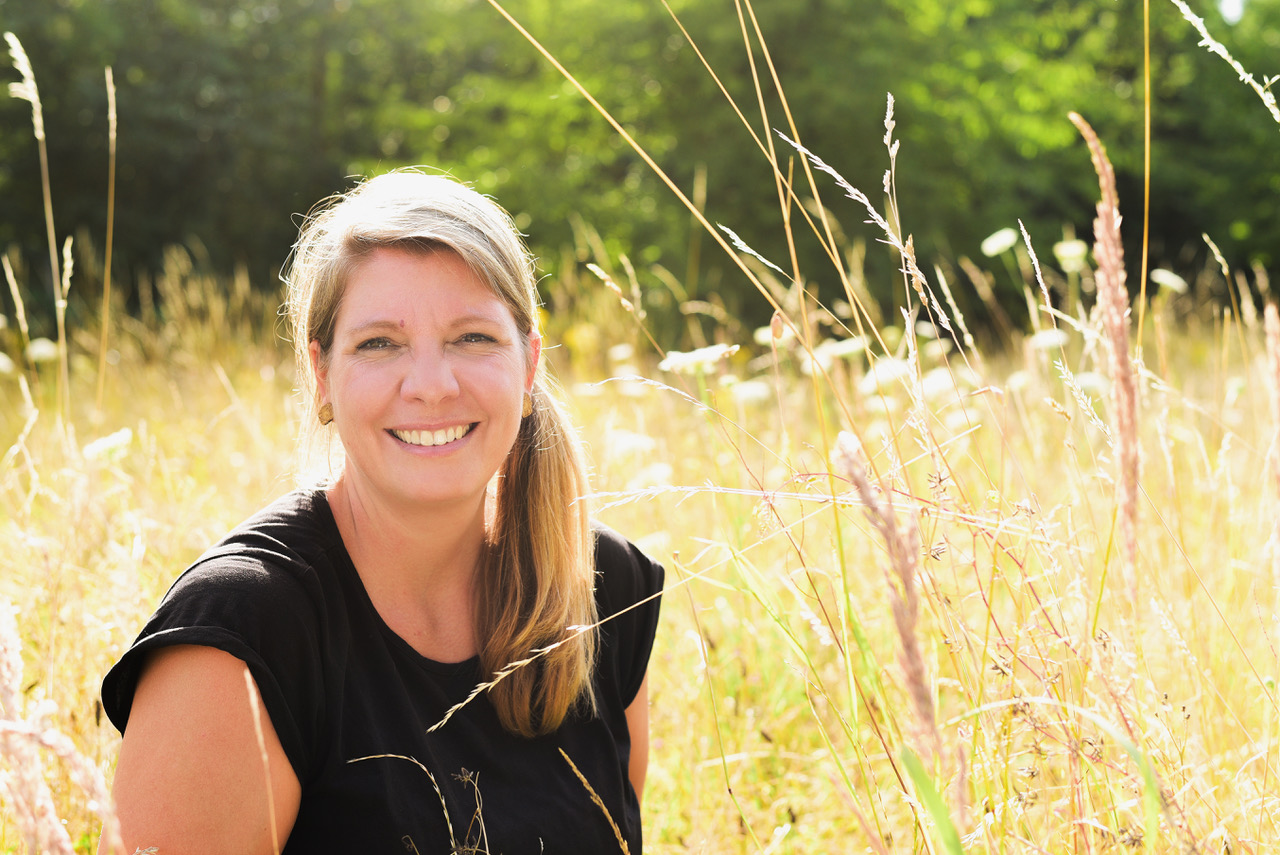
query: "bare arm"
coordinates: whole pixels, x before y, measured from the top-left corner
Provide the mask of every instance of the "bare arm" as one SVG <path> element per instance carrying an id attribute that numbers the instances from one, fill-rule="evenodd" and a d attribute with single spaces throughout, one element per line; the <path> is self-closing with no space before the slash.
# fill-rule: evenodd
<path id="1" fill-rule="evenodd" d="M 177 646 L 152 653 L 139 681 L 119 757 L 113 788 L 127 853 L 155 846 L 161 855 L 193 853 L 234 853 L 238 855 L 265 855 L 281 849 L 296 819 L 302 788 L 264 709 L 260 715 L 266 756 L 259 746 L 243 662 L 227 653 L 209 647 Z M 274 836 L 268 804 L 274 804 Z"/>
<path id="2" fill-rule="evenodd" d="M 649 760 L 649 718 L 648 695 L 648 677 L 647 673 L 635 698 L 625 711 L 625 715 L 631 740 L 631 747 L 628 774 L 638 800 L 642 801 L 644 784 Z"/>

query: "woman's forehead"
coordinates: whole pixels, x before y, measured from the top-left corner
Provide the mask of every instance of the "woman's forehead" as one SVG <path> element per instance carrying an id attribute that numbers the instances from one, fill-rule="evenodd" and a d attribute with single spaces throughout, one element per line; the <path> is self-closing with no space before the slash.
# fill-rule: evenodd
<path id="1" fill-rule="evenodd" d="M 387 312 L 419 314 L 438 320 L 484 320 L 514 323 L 515 319 L 508 301 L 470 267 L 460 255 L 448 249 L 427 252 L 391 247 L 381 247 L 368 254 L 349 272 L 339 317 L 344 325 L 365 323 L 361 317 L 372 316 L 369 320 L 379 320 Z"/>

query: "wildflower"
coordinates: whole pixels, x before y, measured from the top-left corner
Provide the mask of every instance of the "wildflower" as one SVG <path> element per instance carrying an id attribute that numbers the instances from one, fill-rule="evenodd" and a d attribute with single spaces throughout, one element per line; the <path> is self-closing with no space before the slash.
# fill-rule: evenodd
<path id="1" fill-rule="evenodd" d="M 917 338 L 926 339 L 934 339 L 938 338 L 937 326 L 931 321 L 922 319 L 916 321 L 914 328 Z"/>
<path id="2" fill-rule="evenodd" d="M 958 385 L 958 378 L 954 377 L 949 369 L 941 366 L 928 371 L 922 378 L 921 385 L 923 397 L 930 400 L 953 395 Z"/>
<path id="3" fill-rule="evenodd" d="M 1075 375 L 1075 383 L 1085 394 L 1095 395 L 1100 398 L 1110 394 L 1110 380 L 1104 375 L 1097 372 L 1083 372 Z"/>
<path id="4" fill-rule="evenodd" d="M 634 347 L 629 343 L 625 343 L 615 344 L 608 349 L 608 356 L 611 361 L 616 363 L 628 361 L 634 354 Z"/>
<path id="5" fill-rule="evenodd" d="M 702 373 L 712 368 L 719 362 L 740 350 L 738 345 L 715 344 L 688 352 L 671 351 L 658 366 L 660 370 L 678 373 L 695 374 Z"/>
<path id="6" fill-rule="evenodd" d="M 1032 377 L 1026 370 L 1021 370 L 1011 373 L 1006 380 L 1006 385 L 1009 390 L 1013 392 L 1020 392 L 1026 390 L 1032 383 Z"/>
<path id="7" fill-rule="evenodd" d="M 3 353 L 0 353 L 0 376 L 9 375 L 15 372 L 15 366 L 11 358 L 7 355 Z"/>
<path id="8" fill-rule="evenodd" d="M 801 372 L 807 375 L 813 374 L 815 364 L 825 371 L 830 369 L 838 358 L 846 358 L 862 353 L 866 347 L 866 339 L 860 336 L 855 336 L 845 339 L 825 339 L 814 348 L 812 354 L 804 351 L 799 353 Z"/>
<path id="9" fill-rule="evenodd" d="M 864 394 L 869 394 L 884 388 L 893 382 L 901 380 L 910 374 L 911 370 L 910 364 L 905 360 L 892 357 L 883 357 L 877 361 L 863 378 L 859 390 Z"/>
<path id="10" fill-rule="evenodd" d="M 902 404 L 897 398 L 886 396 L 875 395 L 867 398 L 863 405 L 864 410 L 868 416 L 874 417 L 878 416 L 887 417 L 900 413 L 902 409 Z M 874 430 L 868 429 L 868 436 L 874 435 Z"/>
<path id="11" fill-rule="evenodd" d="M 115 461 L 121 458 L 131 443 L 133 436 L 132 430 L 126 427 L 91 442 L 82 449 L 83 456 L 88 460 L 98 460 Z"/>
<path id="12" fill-rule="evenodd" d="M 966 431 L 981 423 L 978 415 L 963 408 L 956 408 L 947 412 L 943 419 L 943 423 L 948 433 L 954 435 Z"/>
<path id="13" fill-rule="evenodd" d="M 1085 269 L 1089 248 L 1085 241 L 1076 239 L 1059 241 L 1053 247 L 1053 252 L 1064 272 L 1071 273 L 1079 273 Z"/>
<path id="14" fill-rule="evenodd" d="M 1170 290 L 1178 294 L 1186 294 L 1189 289 L 1188 284 L 1184 278 L 1169 270 L 1161 268 L 1156 268 L 1150 272 L 1150 280 L 1165 289 Z"/>
<path id="15" fill-rule="evenodd" d="M 799 362 L 799 371 L 806 376 L 811 376 L 816 372 L 829 371 L 835 361 L 828 355 L 815 349 L 813 353 L 801 350 L 797 355 Z"/>
<path id="16" fill-rule="evenodd" d="M 1005 227 L 995 232 L 982 241 L 981 250 L 986 257 L 996 257 L 1010 250 L 1017 244 L 1019 237 L 1018 231 L 1010 227 Z"/>
<path id="17" fill-rule="evenodd" d="M 623 456 L 631 454 L 643 454 L 653 451 L 656 446 L 655 440 L 650 436 L 636 432 L 623 429 L 611 429 L 606 432 L 604 439 L 609 453 L 616 456 Z"/>
<path id="18" fill-rule="evenodd" d="M 754 379 L 736 383 L 730 387 L 730 392 L 736 402 L 743 404 L 758 403 L 770 400 L 773 394 L 772 386 L 764 380 Z"/>
<path id="19" fill-rule="evenodd" d="M 639 490 L 656 486 L 665 486 L 670 484 L 674 471 L 672 466 L 664 462 L 657 462 L 643 468 L 636 473 L 627 484 L 625 489 L 629 491 Z"/>
<path id="20" fill-rule="evenodd" d="M 840 358 L 855 356 L 865 351 L 867 343 L 865 337 L 856 335 L 843 339 L 826 339 L 819 343 L 815 349 L 815 355 L 821 353 L 823 357 Z"/>
<path id="21" fill-rule="evenodd" d="M 758 328 L 753 331 L 753 342 L 762 347 L 768 347 L 775 342 L 778 347 L 783 347 L 791 343 L 795 338 L 795 333 L 792 327 L 780 323 L 772 324 Z M 775 325 L 777 329 L 775 336 Z"/>
<path id="22" fill-rule="evenodd" d="M 1068 333 L 1058 328 L 1046 328 L 1032 335 L 1028 341 L 1033 350 L 1046 351 L 1056 350 L 1066 346 L 1069 341 Z"/>
<path id="23" fill-rule="evenodd" d="M 32 340 L 27 349 L 27 357 L 33 362 L 40 363 L 57 361 L 59 357 L 58 345 L 49 339 L 41 337 Z"/>
<path id="24" fill-rule="evenodd" d="M 953 347 L 953 343 L 951 339 L 935 338 L 924 342 L 920 350 L 921 359 L 932 360 L 940 359 L 950 353 Z"/>

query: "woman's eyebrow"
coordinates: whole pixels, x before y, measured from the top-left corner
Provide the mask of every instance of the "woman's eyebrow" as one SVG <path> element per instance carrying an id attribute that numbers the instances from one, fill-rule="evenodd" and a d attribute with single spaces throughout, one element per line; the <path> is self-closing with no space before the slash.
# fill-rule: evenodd
<path id="1" fill-rule="evenodd" d="M 350 329 L 349 334 L 355 336 L 363 335 L 372 332 L 388 330 L 397 330 L 403 327 L 403 322 L 398 323 L 383 319 L 378 320 L 373 320 L 362 323 Z"/>

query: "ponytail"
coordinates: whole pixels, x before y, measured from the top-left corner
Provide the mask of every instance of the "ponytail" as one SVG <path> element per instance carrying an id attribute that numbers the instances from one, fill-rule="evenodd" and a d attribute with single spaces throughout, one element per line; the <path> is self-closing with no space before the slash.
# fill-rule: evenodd
<path id="1" fill-rule="evenodd" d="M 500 475 L 495 516 L 479 581 L 476 622 L 482 669 L 492 676 L 548 647 L 553 648 L 508 673 L 488 691 L 504 729 L 529 738 L 554 731 L 577 705 L 594 712 L 595 699 L 592 681 L 597 643 L 597 618 L 594 591 L 594 543 L 584 496 L 588 486 L 578 439 L 556 400 L 546 391 L 545 380 L 534 385 L 532 414 L 522 420 L 519 434 Z"/>

